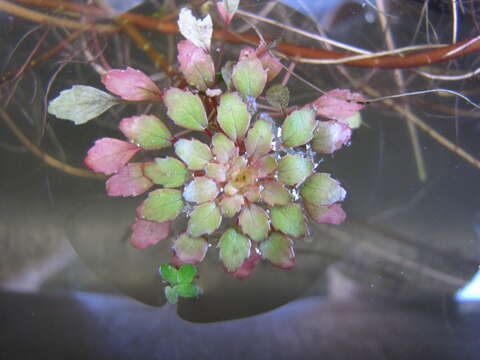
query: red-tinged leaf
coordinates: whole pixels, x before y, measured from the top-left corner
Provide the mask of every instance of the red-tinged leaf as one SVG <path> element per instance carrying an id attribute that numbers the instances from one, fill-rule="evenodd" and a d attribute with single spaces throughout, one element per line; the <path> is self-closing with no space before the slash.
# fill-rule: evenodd
<path id="1" fill-rule="evenodd" d="M 131 245 L 136 248 L 142 249 L 155 244 L 164 239 L 168 236 L 171 223 L 169 221 L 165 222 L 159 222 L 137 219 L 132 228 L 132 235 L 130 241 Z"/>
<path id="2" fill-rule="evenodd" d="M 317 109 L 317 115 L 336 120 L 343 120 L 352 116 L 366 105 L 356 102 L 365 100 L 361 94 L 352 92 L 345 89 L 335 89 L 318 98 L 312 105 Z"/>
<path id="3" fill-rule="evenodd" d="M 233 273 L 238 270 L 251 255 L 251 241 L 233 228 L 228 228 L 221 237 L 219 243 L 218 243 L 220 260 L 222 261 L 227 271 Z"/>
<path id="4" fill-rule="evenodd" d="M 214 64 L 212 58 L 203 48 L 196 46 L 189 40 L 185 40 L 178 43 L 177 47 L 178 51 L 178 61 L 180 65 L 180 70 L 189 84 L 200 90 L 206 90 L 214 81 L 215 73 Z"/>
<path id="5" fill-rule="evenodd" d="M 109 178 L 106 183 L 107 192 L 109 196 L 136 196 L 141 194 L 148 190 L 153 184 L 143 173 L 143 163 L 131 163 L 120 169 L 118 173 Z"/>
<path id="6" fill-rule="evenodd" d="M 217 9 L 225 24 L 229 24 L 233 18 L 235 14 L 233 13 L 229 13 L 225 8 L 222 2 L 218 2 L 216 3 Z"/>
<path id="7" fill-rule="evenodd" d="M 126 69 L 114 69 L 110 70 L 103 75 L 101 79 L 102 82 L 109 91 L 119 96 L 125 100 L 132 101 L 138 101 L 159 100 L 161 96 L 161 93 L 159 89 L 156 85 L 147 75 L 140 71 L 129 67 Z"/>
<path id="8" fill-rule="evenodd" d="M 307 201 L 304 201 L 305 208 L 313 220 L 315 222 L 321 224 L 332 224 L 337 225 L 342 223 L 346 218 L 346 213 L 342 208 L 340 204 L 326 205 L 316 205 Z"/>
<path id="9" fill-rule="evenodd" d="M 243 48 L 240 52 L 239 60 L 247 58 L 257 58 L 261 61 L 262 66 L 267 72 L 267 81 L 273 80 L 279 73 L 283 67 L 280 62 L 278 58 L 271 56 L 265 48 L 265 43 L 262 44 L 256 49 L 249 47 Z"/>
<path id="10" fill-rule="evenodd" d="M 278 166 L 276 159 L 272 156 L 267 155 L 260 158 L 254 161 L 251 166 L 255 169 L 256 169 L 258 179 L 259 178 L 263 178 L 269 175 L 277 169 L 277 164 Z"/>
<path id="11" fill-rule="evenodd" d="M 172 135 L 166 125 L 154 115 L 146 115 L 145 114 L 125 118 L 120 122 L 119 127 L 120 131 L 133 142 L 144 149 L 151 150 L 161 149 L 165 147 L 171 146 Z"/>
<path id="12" fill-rule="evenodd" d="M 128 142 L 112 138 L 101 138 L 95 142 L 94 146 L 89 150 L 87 156 L 84 161 L 87 166 L 96 172 L 100 172 L 109 175 L 115 173 L 128 163 L 129 161 L 141 148 Z"/>
<path id="13" fill-rule="evenodd" d="M 191 264 L 195 265 L 202 261 L 205 257 L 206 253 L 208 249 L 208 243 L 204 238 L 200 237 L 191 237 L 186 233 L 184 233 L 175 240 L 173 244 L 173 249 L 175 258 L 179 264 Z"/>
<path id="14" fill-rule="evenodd" d="M 261 62 L 264 69 L 267 70 L 267 81 L 271 81 L 272 80 L 279 74 L 283 67 L 282 66 L 279 59 L 272 56 L 267 52 L 264 53 L 264 54 L 259 57 L 259 59 Z"/>
<path id="15" fill-rule="evenodd" d="M 279 267 L 283 269 L 290 269 L 294 267 L 295 263 L 295 256 L 293 248 L 293 241 L 288 237 L 282 234 L 277 232 L 273 232 L 268 239 L 260 244 L 260 250 L 264 259 L 268 259 L 272 264 Z"/>
<path id="16" fill-rule="evenodd" d="M 236 278 L 244 278 L 250 275 L 253 270 L 258 263 L 261 259 L 261 255 L 254 249 L 252 248 L 250 255 L 237 270 L 231 273 L 232 276 Z"/>
<path id="17" fill-rule="evenodd" d="M 239 56 L 239 60 L 242 60 L 248 58 L 255 58 L 257 57 L 255 48 L 250 47 L 246 47 L 241 50 Z"/>
<path id="18" fill-rule="evenodd" d="M 232 75 L 232 80 L 235 87 L 244 97 L 252 96 L 252 97 L 256 98 L 263 92 L 267 79 L 267 71 L 263 67 L 259 59 L 255 57 L 241 59 L 234 67 Z"/>
<path id="19" fill-rule="evenodd" d="M 352 131 L 348 125 L 339 121 L 332 120 L 330 121 L 323 121 L 319 122 L 317 127 L 314 132 L 313 138 L 311 142 L 313 151 L 326 154 L 331 154 L 339 149 L 349 142 L 352 134 Z"/>

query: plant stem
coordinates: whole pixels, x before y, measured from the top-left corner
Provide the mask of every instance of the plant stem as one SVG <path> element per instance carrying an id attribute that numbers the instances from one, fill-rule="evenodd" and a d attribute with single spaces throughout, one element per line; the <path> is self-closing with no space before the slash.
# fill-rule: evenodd
<path id="1" fill-rule="evenodd" d="M 91 171 L 75 167 L 62 162 L 55 158 L 47 154 L 29 140 L 17 126 L 4 109 L 0 107 L 0 115 L 15 135 L 25 147 L 27 147 L 30 151 L 47 164 L 68 174 L 85 178 L 100 179 L 104 180 L 106 176 L 99 174 L 95 173 Z"/>

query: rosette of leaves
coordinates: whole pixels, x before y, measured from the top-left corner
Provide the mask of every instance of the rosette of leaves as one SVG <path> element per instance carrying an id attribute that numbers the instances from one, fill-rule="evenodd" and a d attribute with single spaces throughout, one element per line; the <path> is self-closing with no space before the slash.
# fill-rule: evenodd
<path id="1" fill-rule="evenodd" d="M 279 60 L 270 55 L 264 46 L 243 49 L 237 62 L 230 62 L 221 69 L 222 81 L 218 80 L 210 49 L 211 35 L 208 18 L 196 20 L 189 10 L 181 10 L 179 29 L 187 39 L 178 44 L 179 68 L 189 86 L 182 88 L 173 86 L 162 91 L 144 73 L 131 68 L 110 70 L 101 78 L 107 89 L 125 101 L 164 101 L 167 120 L 150 113 L 121 119 L 119 129 L 129 141 L 110 138 L 98 139 L 88 153 L 84 163 L 93 170 L 111 176 L 106 183 L 107 193 L 112 196 L 136 196 L 149 192 L 137 210 L 137 218 L 132 228 L 131 244 L 138 248 L 149 247 L 168 237 L 173 223 L 182 212 L 187 214 L 188 224 L 173 241 L 173 265 L 198 264 L 204 259 L 211 243 L 215 244 L 225 269 L 235 277 L 246 277 L 262 258 L 281 268 L 288 269 L 295 265 L 294 240 L 308 235 L 307 216 L 315 223 L 340 224 L 346 217 L 341 205 L 346 193 L 339 182 L 326 173 L 315 171 L 318 160 L 315 154 L 329 154 L 339 149 L 351 139 L 350 123 L 362 106 L 360 95 L 343 90 L 333 90 L 305 107 L 288 107 L 288 91 L 281 85 L 266 91 L 266 84 L 274 79 L 282 69 Z M 272 105 L 288 115 L 277 123 L 267 116 L 256 111 L 256 103 L 263 94 Z M 204 142 L 195 137 L 179 137 L 172 134 L 172 124 L 189 131 L 208 134 L 210 141 Z M 52 112 L 59 116 L 58 108 L 64 108 L 64 100 L 73 101 L 71 94 L 66 97 L 62 94 L 50 104 Z M 159 151 L 173 146 L 175 156 L 159 157 Z M 150 160 L 145 161 L 131 161 L 139 153 Z"/>
<path id="2" fill-rule="evenodd" d="M 188 212 L 188 223 L 184 232 L 173 240 L 174 264 L 197 264 L 203 260 L 212 241 L 218 245 L 220 257 L 227 271 L 238 277 L 247 276 L 261 257 L 282 268 L 291 268 L 294 264 L 293 240 L 308 234 L 304 209 L 316 223 L 340 223 L 345 215 L 339 204 L 345 198 L 345 190 L 328 174 L 314 172 L 314 160 L 304 151 L 305 145 L 312 141 L 318 122 L 315 118 L 315 111 L 309 106 L 292 112 L 283 120 L 281 137 L 276 137 L 276 125 L 270 118 L 249 112 L 246 100 L 248 96 L 238 92 L 225 92 L 219 98 L 210 144 L 205 143 L 195 138 L 174 139 L 164 122 L 152 115 L 141 115 L 122 119 L 119 128 L 130 141 L 107 138 L 98 140 L 88 153 L 85 163 L 94 170 L 113 175 L 107 180 L 107 193 L 113 196 L 134 196 L 149 191 L 148 196 L 137 209 L 137 220 L 133 227 L 132 245 L 141 248 L 154 244 L 167 237 L 172 223 L 189 204 L 194 209 Z M 190 91 L 170 87 L 164 93 L 163 100 L 167 109 L 167 116 L 177 125 L 187 129 L 201 131 L 209 127 L 202 97 Z M 157 157 L 147 162 L 129 162 L 138 151 L 158 150 L 173 145 L 176 157 Z M 226 230 L 220 229 L 223 219 L 233 219 Z M 300 188 L 301 202 L 293 196 Z"/>
<path id="3" fill-rule="evenodd" d="M 198 269 L 194 266 L 189 264 L 180 266 L 178 269 L 168 264 L 162 264 L 158 270 L 159 274 L 164 281 L 169 284 L 164 289 L 166 299 L 171 304 L 177 303 L 179 297 L 191 298 L 199 296 L 201 293 L 201 289 L 192 282 L 195 278 Z"/>

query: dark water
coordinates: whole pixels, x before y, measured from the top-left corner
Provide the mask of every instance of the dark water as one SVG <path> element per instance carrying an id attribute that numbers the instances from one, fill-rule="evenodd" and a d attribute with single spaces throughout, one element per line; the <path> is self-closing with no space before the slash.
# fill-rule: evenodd
<path id="1" fill-rule="evenodd" d="M 404 116 L 381 103 L 372 103 L 362 111 L 363 126 L 355 132 L 350 146 L 324 159 L 319 168 L 334 175 L 347 188 L 347 222 L 339 227 L 313 226 L 311 240 L 296 242 L 296 268 L 286 272 L 262 263 L 245 280 L 236 280 L 224 272 L 214 250 L 200 267 L 199 284 L 206 294 L 196 300 L 181 301 L 177 308 L 164 306 L 163 287 L 156 274 L 157 265 L 170 261 L 170 243 L 166 241 L 140 252 L 128 245 L 129 231 L 139 199 L 107 199 L 102 181 L 71 176 L 48 166 L 23 146 L 0 118 L 0 193 L 0 285 L 1 359 L 28 359 L 38 352 L 49 358 L 147 358 L 170 359 L 209 358 L 436 359 L 474 359 L 480 347 L 477 303 L 456 303 L 454 295 L 474 277 L 480 262 L 479 242 L 480 171 L 440 144 L 427 133 L 417 132 L 426 173 L 426 181 L 420 181 Z M 121 118 L 145 110 L 145 106 L 117 108 L 90 123 L 79 127 L 45 114 L 46 99 L 52 99 L 59 91 L 78 83 L 102 88 L 95 70 L 85 62 L 85 46 L 96 54 L 93 37 L 87 37 L 22 75 L 1 85 L 0 104 L 31 142 L 52 156 L 77 167 L 83 167 L 82 158 L 95 139 L 105 136 L 119 137 L 116 126 Z M 262 1 L 241 1 L 243 10 L 265 15 L 311 32 L 326 31 L 325 36 L 372 51 L 387 50 L 373 1 L 294 2 L 297 12 L 280 4 L 269 10 Z M 406 98 L 396 102 L 476 158 L 480 157 L 479 111 L 453 96 L 431 94 Z M 386 1 L 388 21 L 397 46 L 451 41 L 452 11 L 444 6 L 432 6 L 416 31 L 423 4 L 415 1 Z M 55 46 L 68 33 L 54 27 L 42 38 L 45 28 L 33 32 L 15 49 L 17 42 L 38 24 L 0 12 L 0 65 L 3 72 L 18 70 L 39 43 L 38 55 Z M 295 71 L 320 89 L 371 87 L 383 96 L 402 92 L 392 70 L 355 69 L 330 65 L 298 65 Z M 157 73 L 151 61 L 124 36 L 98 36 L 106 57 L 113 67 L 135 66 L 150 74 Z M 444 87 L 462 92 L 479 103 L 477 78 L 460 81 L 429 80 L 408 69 L 402 72 L 406 91 Z M 479 65 L 476 53 L 423 71 L 457 74 L 474 70 Z M 459 12 L 459 40 L 477 35 L 475 11 L 466 0 Z M 317 42 L 260 23 L 257 28 L 266 36 L 318 48 Z M 292 78 L 291 100 L 303 104 L 319 96 L 312 87 Z M 172 39 L 144 31 L 157 49 L 168 51 Z M 158 2 L 141 5 L 136 11 L 151 14 Z M 227 56 L 235 53 L 239 47 L 227 45 Z M 49 81 L 60 66 L 64 66 L 50 85 Z M 159 74 L 158 82 L 161 86 L 166 80 Z M 249 26 L 239 20 L 238 28 Z"/>

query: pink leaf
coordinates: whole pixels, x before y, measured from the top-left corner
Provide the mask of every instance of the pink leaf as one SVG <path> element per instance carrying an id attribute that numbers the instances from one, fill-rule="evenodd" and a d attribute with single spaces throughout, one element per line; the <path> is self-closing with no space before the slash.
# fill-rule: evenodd
<path id="1" fill-rule="evenodd" d="M 246 47 L 240 51 L 239 60 L 247 58 L 258 58 L 260 61 L 264 69 L 267 70 L 267 81 L 271 81 L 279 74 L 283 67 L 282 66 L 279 59 L 272 56 L 265 50 L 266 44 L 262 43 L 256 50 L 251 47 Z"/>
<path id="2" fill-rule="evenodd" d="M 282 66 L 279 59 L 272 56 L 267 52 L 266 52 L 258 58 L 261 61 L 262 65 L 267 72 L 267 81 L 271 81 L 272 80 L 279 74 L 283 67 Z"/>
<path id="3" fill-rule="evenodd" d="M 128 163 L 128 162 L 141 148 L 131 143 L 112 138 L 101 138 L 95 142 L 94 146 L 89 150 L 87 156 L 84 161 L 87 166 L 96 172 L 100 172 L 109 175 L 115 173 Z"/>
<path id="4" fill-rule="evenodd" d="M 132 234 L 130 242 L 133 247 L 140 249 L 142 249 L 155 244 L 164 239 L 168 236 L 170 227 L 170 221 L 160 223 L 160 222 L 149 221 L 140 219 L 137 219 L 132 228 Z"/>
<path id="5" fill-rule="evenodd" d="M 185 40 L 178 43 L 177 47 L 178 51 L 178 60 L 180 64 L 180 69 L 189 84 L 196 87 L 201 90 L 207 89 L 214 81 L 215 73 L 214 64 L 212 58 L 203 48 L 196 46 L 189 40 Z"/>
<path id="6" fill-rule="evenodd" d="M 161 93 L 159 89 L 156 85 L 147 75 L 140 71 L 129 67 L 126 69 L 114 69 L 110 70 L 102 76 L 101 81 L 109 91 L 119 96 L 125 100 L 132 101 L 136 101 L 159 100 L 161 97 Z"/>
<path id="7" fill-rule="evenodd" d="M 241 50 L 239 56 L 239 60 L 241 60 L 247 58 L 256 58 L 256 51 L 254 48 L 250 47 L 246 47 Z"/>
<path id="8" fill-rule="evenodd" d="M 244 278 L 250 275 L 250 274 L 258 263 L 260 261 L 261 257 L 260 253 L 255 249 L 252 248 L 250 255 L 237 270 L 231 273 L 232 276 L 236 278 Z"/>
<path id="9" fill-rule="evenodd" d="M 335 89 L 320 97 L 314 102 L 312 104 L 317 110 L 317 115 L 336 120 L 343 120 L 352 116 L 366 105 L 356 102 L 365 100 L 361 94 L 357 93 L 352 93 L 351 91 L 344 89 Z"/>
<path id="10" fill-rule="evenodd" d="M 316 205 L 305 200 L 304 204 L 307 211 L 312 218 L 314 222 L 321 224 L 332 224 L 337 225 L 342 223 L 346 218 L 346 213 L 342 208 L 340 204 L 324 205 Z"/>
<path id="11" fill-rule="evenodd" d="M 235 14 L 233 13 L 229 13 L 224 7 L 222 2 L 218 2 L 216 3 L 217 9 L 223 20 L 225 24 L 229 24 L 233 18 Z"/>
<path id="12" fill-rule="evenodd" d="M 148 190 L 153 184 L 143 173 L 143 163 L 131 163 L 120 169 L 118 173 L 109 178 L 106 183 L 107 192 L 109 196 L 136 196 L 141 194 Z"/>

